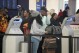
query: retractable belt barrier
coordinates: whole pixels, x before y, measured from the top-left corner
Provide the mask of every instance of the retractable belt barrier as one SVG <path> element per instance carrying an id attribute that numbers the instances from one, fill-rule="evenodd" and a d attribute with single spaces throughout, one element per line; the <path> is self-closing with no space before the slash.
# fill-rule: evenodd
<path id="1" fill-rule="evenodd" d="M 33 34 L 35 35 L 31 34 L 27 34 L 29 35 L 23 34 L 0 34 L 0 35 L 9 36 L 24 36 L 24 40 L 27 35 L 29 39 L 28 42 L 29 43 L 28 46 L 29 44 L 28 50 L 29 48 L 29 53 L 31 53 L 31 36 L 36 36 L 47 37 L 51 37 L 51 36 L 52 35 L 56 35 L 56 34 L 48 34 L 41 35 L 35 34 L 37 35 Z M 73 46 L 72 48 L 73 42 L 73 40 L 71 39 L 78 38 L 79 38 L 79 37 L 66 36 L 53 36 L 52 37 L 56 38 L 58 37 L 59 38 L 69 38 L 69 43 L 70 41 L 69 46 L 69 53 L 73 53 L 73 48 L 72 50 Z M 57 35 L 59 35 L 61 34 L 57 34 Z M 26 42 L 25 39 L 24 42 Z"/>

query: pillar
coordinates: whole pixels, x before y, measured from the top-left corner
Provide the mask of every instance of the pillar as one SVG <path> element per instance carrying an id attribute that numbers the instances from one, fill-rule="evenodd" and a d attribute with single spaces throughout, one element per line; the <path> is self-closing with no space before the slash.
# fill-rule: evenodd
<path id="1" fill-rule="evenodd" d="M 74 15 L 76 10 L 76 0 L 69 0 L 69 8 L 70 8 L 69 12 L 69 16 Z"/>

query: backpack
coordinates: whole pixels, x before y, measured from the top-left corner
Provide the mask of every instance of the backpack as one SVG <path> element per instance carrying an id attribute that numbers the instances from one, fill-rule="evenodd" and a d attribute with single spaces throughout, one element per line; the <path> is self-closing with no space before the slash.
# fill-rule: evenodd
<path id="1" fill-rule="evenodd" d="M 61 26 L 57 26 L 51 25 L 52 26 L 47 26 L 45 30 L 49 33 L 47 34 L 62 34 L 62 31 Z"/>

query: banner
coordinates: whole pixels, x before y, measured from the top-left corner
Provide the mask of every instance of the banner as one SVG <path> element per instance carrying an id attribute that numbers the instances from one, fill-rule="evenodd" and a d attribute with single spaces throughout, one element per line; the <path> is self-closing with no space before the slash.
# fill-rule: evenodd
<path id="1" fill-rule="evenodd" d="M 43 6 L 47 7 L 46 6 L 46 0 L 36 0 L 36 10 L 39 11 L 41 10 L 39 9 Z"/>
<path id="2" fill-rule="evenodd" d="M 43 3 L 42 0 L 36 0 L 36 10 L 39 11 L 40 11 L 40 7 L 41 8 Z"/>

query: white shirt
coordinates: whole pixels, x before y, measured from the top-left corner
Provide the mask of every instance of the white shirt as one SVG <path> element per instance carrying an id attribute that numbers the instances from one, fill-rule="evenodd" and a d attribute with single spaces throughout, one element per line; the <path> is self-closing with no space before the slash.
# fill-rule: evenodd
<path id="1" fill-rule="evenodd" d="M 47 26 L 48 25 L 50 24 L 50 18 L 49 18 L 45 16 L 42 17 L 43 26 L 41 27 L 44 31 Z"/>
<path id="2" fill-rule="evenodd" d="M 45 34 L 45 30 L 41 29 L 42 26 L 37 23 L 36 20 L 35 18 L 31 26 L 31 30 L 30 33 L 33 34 L 37 34 L 41 35 Z M 41 40 L 43 38 L 38 36 L 32 36 L 35 38 L 39 40 Z"/>

